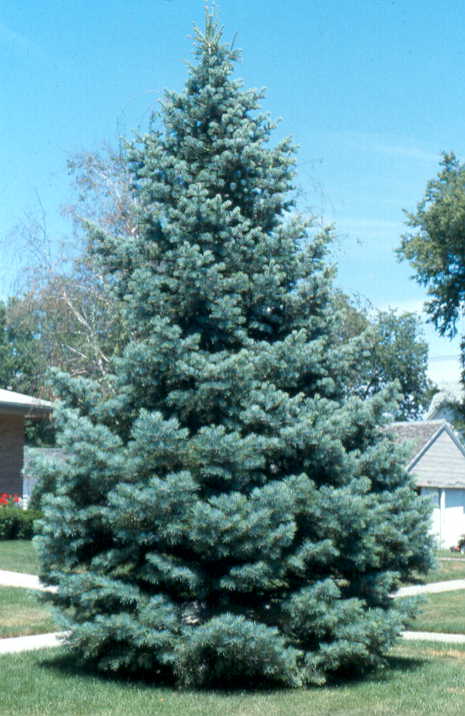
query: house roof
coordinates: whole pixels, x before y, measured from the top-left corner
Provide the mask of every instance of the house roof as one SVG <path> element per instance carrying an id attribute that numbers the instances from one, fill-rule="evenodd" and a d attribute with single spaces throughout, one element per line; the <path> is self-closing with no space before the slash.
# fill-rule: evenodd
<path id="1" fill-rule="evenodd" d="M 0 389 L 0 414 L 10 413 L 23 414 L 30 416 L 37 416 L 50 414 L 52 410 L 52 403 L 20 393 L 3 389 Z"/>
<path id="2" fill-rule="evenodd" d="M 388 426 L 389 432 L 394 435 L 395 442 L 400 443 L 409 447 L 408 458 L 409 464 L 421 450 L 442 427 L 446 424 L 444 420 L 431 421 L 405 422 L 395 422 Z"/>
<path id="3" fill-rule="evenodd" d="M 433 487 L 446 487 L 465 488 L 465 449 L 449 423 L 443 420 L 436 421 L 402 422 L 391 424 L 388 429 L 394 436 L 395 441 L 404 445 L 410 449 L 407 455 L 408 463 L 407 467 L 408 471 L 414 473 L 418 486 Z"/>

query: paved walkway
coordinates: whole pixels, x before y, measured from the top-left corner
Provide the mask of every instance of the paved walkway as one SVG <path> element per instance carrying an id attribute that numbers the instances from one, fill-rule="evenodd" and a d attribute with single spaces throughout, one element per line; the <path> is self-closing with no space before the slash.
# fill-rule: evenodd
<path id="1" fill-rule="evenodd" d="M 4 570 L 0 570 L 0 586 L 5 586 L 18 587 L 52 592 L 56 591 L 56 587 L 47 587 L 42 584 L 36 575 L 22 573 Z"/>
<path id="2" fill-rule="evenodd" d="M 0 654 L 16 653 L 60 646 L 66 636 L 66 632 L 51 633 L 20 637 L 0 639 Z M 447 643 L 465 643 L 465 634 L 456 634 L 429 632 L 413 631 L 404 631 L 401 636 L 406 640 L 429 641 Z"/>
<path id="3" fill-rule="evenodd" d="M 59 646 L 66 635 L 66 632 L 58 632 L 54 633 L 50 633 L 10 638 L 4 638 L 0 639 L 0 654 L 15 653 L 40 649 L 55 647 Z"/>
<path id="4" fill-rule="evenodd" d="M 402 632 L 402 637 L 407 640 L 413 640 L 432 641 L 446 643 L 465 643 L 465 634 L 442 633 L 436 632 L 408 631 Z"/>
<path id="5" fill-rule="evenodd" d="M 437 593 L 449 591 L 464 590 L 465 588 L 465 579 L 460 579 L 458 580 L 453 580 L 431 583 L 423 585 L 414 585 L 400 588 L 393 596 L 398 597 L 414 596 L 429 593 Z"/>

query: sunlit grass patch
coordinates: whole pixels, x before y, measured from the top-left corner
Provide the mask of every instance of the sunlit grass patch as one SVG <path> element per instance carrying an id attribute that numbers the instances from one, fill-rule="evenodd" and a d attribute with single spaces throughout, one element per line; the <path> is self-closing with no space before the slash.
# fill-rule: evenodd
<path id="1" fill-rule="evenodd" d="M 40 716 L 62 713 L 71 716 L 103 715 L 108 716 L 145 716 L 152 713 L 162 716 L 263 716 L 306 716 L 310 714 L 346 716 L 386 715 L 395 716 L 432 715 L 451 716 L 463 713 L 465 678 L 464 668 L 465 648 L 440 644 L 407 642 L 399 644 L 389 655 L 387 667 L 366 677 L 320 688 L 289 690 L 261 690 L 253 692 L 199 691 L 180 690 L 147 683 L 99 676 L 77 668 L 61 648 L 0 657 L 0 669 L 7 687 L 2 698 L 0 714 L 10 716 L 24 713 Z"/>
<path id="2" fill-rule="evenodd" d="M 0 587 L 0 638 L 22 636 L 56 631 L 57 629 L 48 609 L 37 601 L 38 593 L 31 590 L 13 587 Z"/>
<path id="3" fill-rule="evenodd" d="M 34 574 L 38 574 L 38 560 L 31 540 L 0 540 L 0 570 L 6 570 Z"/>
<path id="4" fill-rule="evenodd" d="M 455 591 L 424 595 L 416 618 L 409 628 L 420 631 L 425 631 L 451 633 L 465 633 L 465 590 Z"/>

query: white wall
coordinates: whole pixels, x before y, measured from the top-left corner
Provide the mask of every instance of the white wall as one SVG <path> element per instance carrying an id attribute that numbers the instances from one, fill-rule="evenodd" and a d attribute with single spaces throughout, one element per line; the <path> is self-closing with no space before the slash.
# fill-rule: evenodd
<path id="1" fill-rule="evenodd" d="M 433 503 L 433 509 L 431 529 L 432 533 L 437 537 L 439 546 L 447 549 L 453 546 L 457 545 L 458 540 L 465 534 L 465 489 L 445 488 L 421 488 L 421 494 L 430 497 Z"/>

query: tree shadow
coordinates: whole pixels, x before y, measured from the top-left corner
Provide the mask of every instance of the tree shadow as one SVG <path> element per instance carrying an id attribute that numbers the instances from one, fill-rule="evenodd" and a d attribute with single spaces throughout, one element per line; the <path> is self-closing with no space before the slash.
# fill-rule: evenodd
<path id="1" fill-rule="evenodd" d="M 424 666 L 425 660 L 420 658 L 403 656 L 390 656 L 385 658 L 384 665 L 370 670 L 348 671 L 341 671 L 329 678 L 324 688 L 329 689 L 337 689 L 342 687 L 361 686 L 373 683 L 387 683 L 395 678 L 400 673 L 411 672 L 415 672 Z"/>
<path id="2" fill-rule="evenodd" d="M 180 687 L 175 681 L 171 674 L 166 673 L 140 674 L 121 672 L 107 674 L 90 665 L 81 664 L 70 654 L 62 651 L 42 657 L 38 663 L 40 667 L 56 674 L 68 677 L 78 677 L 82 679 L 96 680 L 102 683 L 130 686 L 151 690 L 160 689 L 176 689 L 177 691 L 208 694 L 208 693 L 225 696 L 246 693 L 252 695 L 264 695 L 276 693 L 291 692 L 296 690 L 271 683 L 256 686 L 240 684 L 223 686 L 219 685 L 196 688 L 190 687 Z M 340 673 L 328 679 L 327 683 L 322 686 L 312 686 L 304 687 L 309 691 L 322 688 L 329 690 L 378 682 L 388 682 L 394 678 L 398 672 L 415 672 L 424 666 L 425 660 L 420 658 L 401 656 L 390 656 L 386 658 L 384 667 L 362 672 L 352 672 Z"/>
<path id="3" fill-rule="evenodd" d="M 168 673 L 164 673 L 153 671 L 150 677 L 145 671 L 139 674 L 120 671 L 109 673 L 103 672 L 91 663 L 87 664 L 82 664 L 71 654 L 65 651 L 60 651 L 42 657 L 37 664 L 41 667 L 56 674 L 68 677 L 78 677 L 82 679 L 97 680 L 103 683 L 113 683 L 123 685 L 132 685 L 140 687 L 154 688 L 158 687 L 163 688 L 173 688 L 175 684 L 173 679 Z"/>

